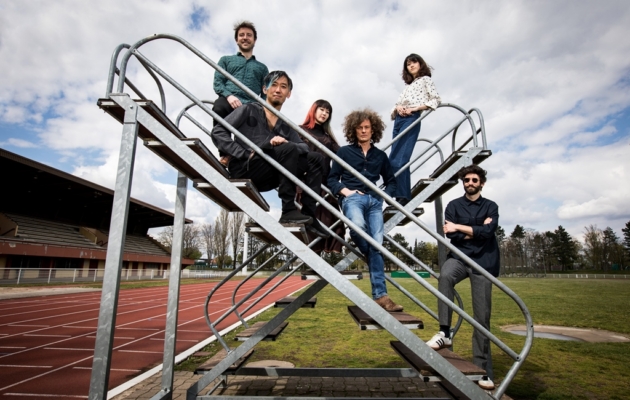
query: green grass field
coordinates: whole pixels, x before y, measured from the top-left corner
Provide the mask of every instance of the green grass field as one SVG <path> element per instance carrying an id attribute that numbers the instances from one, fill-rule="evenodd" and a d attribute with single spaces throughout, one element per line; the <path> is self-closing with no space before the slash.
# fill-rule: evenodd
<path id="1" fill-rule="evenodd" d="M 257 347 L 251 361 L 270 359 L 289 361 L 300 367 L 408 367 L 389 346 L 392 336 L 382 331 L 360 331 L 347 313 L 346 306 L 351 303 L 329 285 L 319 294 L 316 309 L 300 309 L 289 320 L 289 325 L 276 342 L 262 342 Z M 507 394 L 515 399 L 630 399 L 630 343 L 584 343 L 535 338 L 532 350 L 525 363 L 508 389 Z M 569 280 L 513 278 L 502 280 L 526 302 L 536 324 L 604 329 L 630 336 L 630 281 L 600 280 Z M 495 288 L 493 300 L 492 332 L 515 351 L 520 352 L 524 342 L 524 337 L 502 332 L 500 326 L 525 323 L 520 310 L 508 297 Z M 438 323 L 395 290 L 390 288 L 391 297 L 405 306 L 405 311 L 424 319 L 426 329 L 416 331 L 422 339 L 427 340 L 438 330 Z M 471 329 L 465 322 L 456 338 L 454 350 L 465 357 L 471 358 Z M 409 278 L 397 280 L 435 311 L 436 299 Z M 493 347 L 493 358 L 497 380 L 501 379 L 512 364 L 512 360 L 497 347 Z M 468 281 L 464 281 L 457 288 L 464 301 L 465 309 L 470 310 L 470 293 Z M 178 369 L 191 370 L 205 359 L 192 358 L 180 365 Z M 271 309 L 256 319 L 269 320 L 279 309 Z M 364 292 L 369 292 L 369 281 L 355 281 Z M 206 349 L 211 352 L 218 350 L 218 344 L 213 344 Z M 235 347 L 241 342 L 230 341 Z M 437 283 L 433 278 L 428 282 Z"/>

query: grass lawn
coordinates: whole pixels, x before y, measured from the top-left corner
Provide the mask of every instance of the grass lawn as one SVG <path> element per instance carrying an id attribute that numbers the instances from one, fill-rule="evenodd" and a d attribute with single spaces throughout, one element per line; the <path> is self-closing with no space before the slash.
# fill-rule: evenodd
<path id="1" fill-rule="evenodd" d="M 289 361 L 300 367 L 408 367 L 394 352 L 389 345 L 392 336 L 383 331 L 360 331 L 348 315 L 346 307 L 350 302 L 329 285 L 319 294 L 316 309 L 305 308 L 298 311 L 289 319 L 289 325 L 276 342 L 263 342 L 256 346 L 252 361 L 270 359 Z M 630 399 L 630 343 L 584 343 L 535 338 L 529 357 L 506 392 L 515 399 Z M 610 280 L 574 280 L 511 278 L 502 280 L 524 300 L 533 316 L 534 323 L 539 324 L 604 329 L 630 336 L 630 281 Z M 523 346 L 524 337 L 502 332 L 500 326 L 525 323 L 517 306 L 505 295 L 495 288 L 493 299 L 492 332 L 518 353 Z M 438 330 L 438 323 L 395 290 L 389 289 L 393 298 L 405 306 L 405 311 L 424 319 L 426 329 L 416 331 L 422 339 L 427 340 Z M 471 357 L 471 328 L 464 322 L 454 344 L 456 352 L 467 358 Z M 436 299 L 410 278 L 397 280 L 422 301 L 436 309 Z M 512 365 L 512 360 L 499 349 L 493 345 L 495 373 L 498 381 Z M 470 313 L 470 293 L 468 281 L 464 281 L 457 287 Z M 179 370 L 192 370 L 208 357 L 190 359 L 178 366 Z M 280 310 L 270 309 L 255 320 L 268 320 Z M 369 280 L 354 281 L 364 292 L 369 293 Z M 212 353 L 220 348 L 215 342 L 205 350 Z M 229 343 L 238 346 L 232 334 L 228 335 Z"/>

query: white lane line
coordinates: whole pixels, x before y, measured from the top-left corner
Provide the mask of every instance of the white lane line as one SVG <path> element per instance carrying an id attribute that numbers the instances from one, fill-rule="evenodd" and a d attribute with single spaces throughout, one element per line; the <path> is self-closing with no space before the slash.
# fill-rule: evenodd
<path id="1" fill-rule="evenodd" d="M 66 395 L 48 394 L 36 393 L 38 394 L 30 393 L 6 393 L 3 395 L 7 396 L 11 396 L 32 397 L 36 398 L 47 397 L 53 398 L 60 397 L 65 398 L 69 397 L 76 398 L 87 399 L 88 397 L 89 396 L 73 395 Z"/>
<path id="2" fill-rule="evenodd" d="M 118 386 L 108 391 L 108 398 L 112 398 L 117 395 L 131 388 L 156 374 L 158 372 L 162 370 L 164 364 L 159 364 L 159 365 L 150 370 L 145 372 Z M 209 344 L 216 341 L 216 337 L 213 335 L 208 338 L 177 355 L 175 359 L 175 364 L 185 360 L 197 351 L 202 349 Z M 248 321 L 254 318 L 273 307 L 274 303 L 273 302 L 267 305 L 243 318 Z M 219 332 L 219 336 L 223 336 L 235 329 L 241 326 L 241 322 L 239 321 Z M 296 290 L 289 294 L 289 296 L 308 286 L 308 284 Z"/>
<path id="3" fill-rule="evenodd" d="M 110 371 L 129 372 L 139 372 L 142 370 L 132 369 L 124 369 L 110 368 Z M 91 367 L 73 367 L 73 369 L 91 370 L 93 368 Z"/>
<path id="4" fill-rule="evenodd" d="M 42 366 L 24 365 L 8 365 L 0 364 L 0 367 L 19 368 L 52 368 L 52 366 Z"/>
<path id="5" fill-rule="evenodd" d="M 80 329 L 88 329 L 93 330 L 97 329 L 97 326 L 91 326 L 87 327 L 83 326 L 61 326 L 61 328 L 65 328 Z"/>
<path id="6" fill-rule="evenodd" d="M 35 334 L 25 334 L 22 336 L 31 337 L 62 337 L 60 338 L 69 337 L 73 337 L 70 335 L 53 335 Z"/>
<path id="7" fill-rule="evenodd" d="M 158 331 L 161 329 L 155 328 L 138 328 L 120 327 L 122 328 L 116 327 L 117 331 L 118 329 L 133 330 L 143 330 L 154 331 Z"/>
<path id="8" fill-rule="evenodd" d="M 92 359 L 93 355 L 81 359 L 67 364 L 50 371 L 22 380 L 22 381 L 13 383 L 4 387 L 0 387 L 0 392 L 14 386 L 45 376 L 68 367 L 70 367 L 84 361 Z M 127 382 L 127 384 L 138 381 L 139 382 L 146 379 L 148 373 L 154 374 L 153 370 L 152 370 Z M 273 306 L 272 304 L 271 304 L 253 313 L 253 315 L 247 315 L 246 320 L 252 318 L 260 313 Z M 112 350 L 117 350 L 121 347 L 129 345 L 139 341 L 155 334 L 154 332 L 153 334 L 137 339 L 133 342 L 122 345 L 115 348 Z M 205 341 L 194 346 L 189 351 L 193 349 L 199 349 L 205 346 Z M 213 316 L 227 310 L 224 308 L 211 313 Z M 45 346 L 37 346 L 37 347 L 24 350 L 18 353 L 26 351 L 35 350 Z M 195 305 L 178 311 L 183 312 L 194 308 L 198 305 Z M 179 355 L 184 357 L 180 359 L 184 359 L 190 355 L 185 352 Z M 232 326 L 230 330 L 240 325 L 239 321 Z M 131 310 L 120 314 L 126 314 L 134 312 L 136 310 Z M 114 390 L 109 391 L 110 396 L 114 396 Z M 229 288 L 225 287 L 225 291 L 229 296 Z M 125 386 L 124 384 L 114 389 L 121 389 Z M 161 364 L 160 366 L 153 368 L 159 371 L 161 368 Z M 86 335 L 80 335 L 74 338 L 79 338 Z M 58 342 L 63 342 L 70 339 L 65 339 Z M 129 324 L 137 323 L 137 321 L 128 323 Z M 214 336 L 210 337 L 212 338 L 206 339 L 211 341 Z M 206 317 L 204 316 L 197 319 L 198 320 Z M 151 308 L 155 308 L 160 306 L 148 307 Z M 294 287 L 299 285 L 290 285 Z M 79 322 L 86 322 L 84 321 L 76 321 Z M 251 285 L 254 286 L 255 282 Z M 118 326 L 116 329 L 120 329 Z M 4 356 L 0 356 L 1 359 Z"/>
<path id="9" fill-rule="evenodd" d="M 197 340 L 187 340 L 177 339 L 177 342 L 191 342 L 196 343 L 199 341 Z M 164 341 L 164 338 L 150 338 L 150 340 L 160 341 Z"/>
<path id="10" fill-rule="evenodd" d="M 28 347 L 20 346 L 0 346 L 0 348 L 5 349 L 24 349 Z"/>
<path id="11" fill-rule="evenodd" d="M 71 351 L 69 350 L 76 351 L 88 351 L 93 352 L 94 350 L 94 348 L 85 349 L 75 348 L 62 348 L 48 347 L 44 347 L 44 350 L 56 350 Z"/>
<path id="12" fill-rule="evenodd" d="M 135 339 L 135 337 L 125 337 L 115 336 L 114 339 L 131 340 Z M 87 336 L 87 338 L 96 338 L 96 336 L 94 335 L 92 336 Z"/>
<path id="13" fill-rule="evenodd" d="M 16 327 L 50 327 L 50 325 L 44 325 L 26 324 L 10 324 L 7 326 Z"/>
<path id="14" fill-rule="evenodd" d="M 163 351 L 147 351 L 129 350 L 117 350 L 120 352 L 136 353 L 151 354 L 163 354 Z"/>

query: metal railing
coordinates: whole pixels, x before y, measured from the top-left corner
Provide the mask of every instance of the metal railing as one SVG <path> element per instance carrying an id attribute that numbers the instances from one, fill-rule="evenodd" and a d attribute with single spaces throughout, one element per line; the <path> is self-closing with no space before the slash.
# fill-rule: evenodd
<path id="1" fill-rule="evenodd" d="M 105 274 L 105 269 L 82 269 L 60 268 L 47 268 L 43 269 L 33 268 L 5 268 L 0 270 L 0 285 L 56 284 L 73 283 L 87 283 L 102 282 Z M 170 275 L 170 269 L 162 270 L 149 268 L 147 269 L 136 269 L 128 268 L 121 270 L 121 280 L 128 281 L 157 280 L 168 280 Z M 206 270 L 193 270 L 185 269 L 180 272 L 181 279 L 221 279 L 231 274 L 232 271 L 204 269 Z M 258 277 L 270 275 L 269 271 L 258 272 Z"/>
<path id="2" fill-rule="evenodd" d="M 487 337 L 515 361 L 494 396 L 500 397 L 522 364 L 531 347 L 533 336 L 533 326 L 531 317 L 524 303 L 516 294 L 455 247 L 446 239 L 432 230 L 412 213 L 413 208 L 402 206 L 308 134 L 278 111 L 272 107 L 219 66 L 183 39 L 172 35 L 160 34 L 139 41 L 132 46 L 122 45 L 115 51 L 120 52 L 122 48 L 129 48 L 122 58 L 117 89 L 118 93 L 123 93 L 125 83 L 129 84 L 125 75 L 129 59 L 133 56 L 153 75 L 157 74 L 228 130 L 233 135 L 255 151 L 259 156 L 273 166 L 288 179 L 301 188 L 303 192 L 315 199 L 325 208 L 347 225 L 401 269 L 409 273 L 416 281 L 437 298 L 445 303 L 464 319 Z M 469 315 L 416 274 L 411 269 L 332 206 L 266 154 L 245 136 L 216 114 L 199 99 L 183 87 L 146 57 L 139 52 L 138 48 L 146 43 L 158 39 L 166 39 L 178 42 L 239 87 L 253 99 L 286 123 L 300 135 L 308 139 L 312 144 L 339 164 L 381 197 L 401 214 L 400 218 L 408 218 L 440 243 L 448 248 L 476 271 L 488 279 L 516 302 L 525 318 L 528 329 L 526 342 L 520 353 L 516 353 L 490 332 L 482 327 Z M 472 135 L 460 148 L 472 141 L 477 150 L 483 150 L 487 148 L 481 113 L 473 108 L 469 114 L 455 105 L 448 105 L 461 111 L 465 116 L 453 128 L 432 142 L 420 155 L 409 163 L 416 161 L 431 150 L 435 153 L 441 152 L 437 143 L 452 133 L 452 147 L 455 148 L 455 136 L 459 127 L 467 120 L 471 127 Z M 307 264 L 314 264 L 321 268 L 321 261 L 314 252 L 302 252 L 300 256 Z M 114 76 L 117 72 L 116 64 L 117 54 L 112 59 L 108 83 L 107 96 L 112 94 Z M 339 270 L 344 269 L 357 257 L 351 254 L 334 267 Z M 365 304 L 366 309 L 383 319 L 381 311 L 369 304 Z M 471 116 L 472 111 L 477 113 L 480 119 L 480 129 L 476 128 Z M 335 275 L 331 275 L 333 285 L 346 287 L 338 282 Z M 248 346 L 242 345 L 234 355 L 247 351 Z M 477 134 L 481 134 L 483 147 L 478 147 Z M 281 232 L 269 232 L 280 237 L 287 237 Z M 165 109 L 165 102 L 162 94 L 162 108 Z M 163 91 L 158 81 L 161 95 Z M 300 247 L 293 242 L 292 247 Z M 437 365 L 441 362 L 434 360 Z"/>

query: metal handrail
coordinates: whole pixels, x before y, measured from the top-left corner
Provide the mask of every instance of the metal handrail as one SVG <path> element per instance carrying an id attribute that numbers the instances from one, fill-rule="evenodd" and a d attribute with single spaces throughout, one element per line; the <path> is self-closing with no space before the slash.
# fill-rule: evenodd
<path id="1" fill-rule="evenodd" d="M 252 91 L 183 39 L 173 35 L 161 34 L 141 40 L 132 46 L 124 56 L 121 65 L 118 86 L 118 93 L 123 91 L 125 80 L 126 68 L 129 58 L 133 55 L 141 60 L 154 71 L 196 104 L 261 157 L 303 190 L 307 194 L 320 202 L 320 204 L 341 220 L 389 259 L 412 276 L 419 283 L 440 300 L 444 302 L 480 332 L 516 361 L 510 369 L 495 393 L 499 398 L 522 364 L 533 343 L 533 325 L 530 313 L 520 297 L 444 238 L 432 230 L 418 218 L 399 204 L 392 198 L 317 141 L 313 140 L 311 136 L 277 110 L 269 105 Z M 148 42 L 159 38 L 163 38 L 176 41 L 183 45 L 236 85 L 253 99 L 261 104 L 270 112 L 280 118 L 300 135 L 311 140 L 312 144 L 335 161 L 369 188 L 382 197 L 384 201 L 400 211 L 404 215 L 449 249 L 477 272 L 485 277 L 515 301 L 526 319 L 527 331 L 526 341 L 521 353 L 517 354 L 490 332 L 484 328 L 460 308 L 421 278 L 385 248 L 357 226 L 308 187 L 260 149 L 245 136 L 231 126 L 222 118 L 215 113 L 137 50 L 142 45 Z"/>

